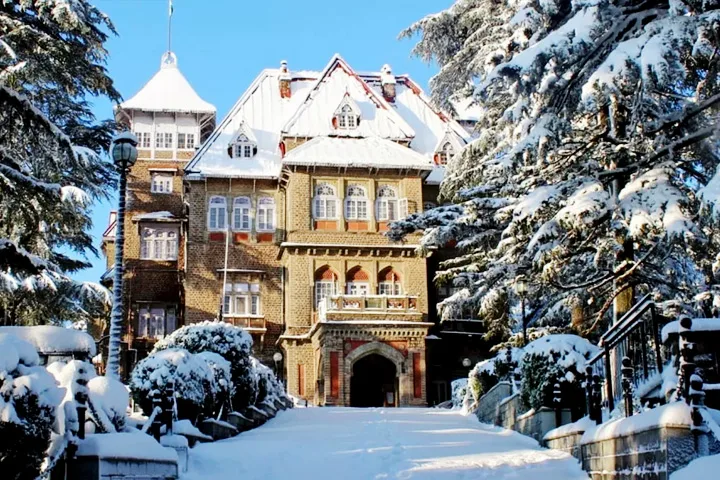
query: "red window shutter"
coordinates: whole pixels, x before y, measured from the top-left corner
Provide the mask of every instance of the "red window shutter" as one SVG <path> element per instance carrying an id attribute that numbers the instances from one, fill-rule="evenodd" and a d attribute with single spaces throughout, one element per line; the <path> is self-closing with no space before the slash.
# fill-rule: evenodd
<path id="1" fill-rule="evenodd" d="M 334 129 L 337 129 L 338 127 L 338 120 L 336 116 L 335 115 L 332 119 L 332 125 Z"/>
<path id="2" fill-rule="evenodd" d="M 330 396 L 334 398 L 339 398 L 339 352 L 331 352 L 330 355 L 331 382 L 331 389 Z"/>
<path id="3" fill-rule="evenodd" d="M 417 398 L 422 398 L 422 380 L 421 357 L 421 353 L 417 352 L 413 352 L 413 375 L 414 397 Z"/>
<path id="4" fill-rule="evenodd" d="M 304 396 L 305 394 L 305 368 L 304 364 L 298 364 L 298 395 L 300 396 Z"/>

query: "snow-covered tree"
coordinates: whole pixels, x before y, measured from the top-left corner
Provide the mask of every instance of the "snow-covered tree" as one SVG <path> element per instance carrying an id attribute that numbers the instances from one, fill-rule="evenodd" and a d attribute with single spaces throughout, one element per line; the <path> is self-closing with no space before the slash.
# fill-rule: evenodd
<path id="1" fill-rule="evenodd" d="M 107 54 L 103 44 L 114 28 L 105 15 L 85 0 L 5 0 L 0 5 L 0 321 L 6 324 L 21 323 L 27 313 L 41 305 L 57 307 L 57 311 L 48 313 L 45 322 L 62 315 L 71 320 L 92 317 L 99 301 L 107 301 L 106 291 L 98 285 L 76 285 L 65 275 L 90 265 L 84 258 L 88 253 L 96 255 L 88 230 L 91 225 L 90 208 L 92 201 L 105 196 L 115 176 L 112 164 L 101 159 L 99 153 L 109 145 L 112 128 L 111 122 L 96 122 L 88 98 L 104 95 L 115 101 L 120 97 L 104 67 Z M 41 289 L 45 298 L 38 302 L 36 295 Z"/>
<path id="2" fill-rule="evenodd" d="M 519 274 L 531 281 L 527 301 L 531 325 L 570 325 L 572 317 L 577 331 L 588 334 L 609 321 L 614 302 L 616 313 L 626 311 L 635 294 L 650 292 L 680 308 L 690 305 L 717 280 L 720 261 L 717 230 L 720 195 L 718 124 L 720 101 L 720 0 L 458 0 L 448 9 L 420 20 L 400 35 L 407 37 L 420 36 L 413 52 L 424 60 L 437 62 L 441 70 L 430 82 L 434 100 L 446 109 L 472 96 L 482 113 L 477 126 L 477 138 L 449 162 L 440 198 L 449 204 L 394 224 L 389 235 L 397 240 L 413 230 L 424 229 L 424 247 L 456 247 L 458 255 L 442 264 L 436 279 L 459 290 L 441 305 L 443 319 L 459 318 L 458 313 L 471 310 L 485 321 L 490 337 L 506 339 L 521 314 L 512 287 Z"/>

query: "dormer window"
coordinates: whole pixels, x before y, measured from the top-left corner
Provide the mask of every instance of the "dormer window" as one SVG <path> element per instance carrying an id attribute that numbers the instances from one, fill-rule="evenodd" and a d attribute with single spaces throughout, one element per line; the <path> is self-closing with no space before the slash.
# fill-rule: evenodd
<path id="1" fill-rule="evenodd" d="M 228 148 L 228 153 L 232 158 L 247 159 L 254 157 L 257 153 L 257 142 L 252 134 L 250 129 L 243 124 L 242 123 L 234 139 L 230 144 Z"/>
<path id="2" fill-rule="evenodd" d="M 450 142 L 445 142 L 440 149 L 436 154 L 436 163 L 439 165 L 447 165 L 448 160 L 455 154 L 455 150 L 453 146 Z"/>
<path id="3" fill-rule="evenodd" d="M 336 129 L 349 130 L 357 128 L 360 122 L 360 110 L 350 96 L 346 94 L 343 100 L 335 112 L 333 120 L 333 125 Z"/>

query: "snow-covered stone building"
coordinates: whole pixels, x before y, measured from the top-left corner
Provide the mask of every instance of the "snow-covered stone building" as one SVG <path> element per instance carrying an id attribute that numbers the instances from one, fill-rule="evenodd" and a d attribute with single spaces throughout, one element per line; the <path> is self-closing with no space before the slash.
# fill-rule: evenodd
<path id="1" fill-rule="evenodd" d="M 128 175 L 127 210 L 125 221 L 125 272 L 124 283 L 125 303 L 128 307 L 126 343 L 129 349 L 143 356 L 156 340 L 173 331 L 183 320 L 184 309 L 183 276 L 185 261 L 183 248 L 186 216 L 182 192 L 182 170 L 214 128 L 216 113 L 215 107 L 201 99 L 178 68 L 178 61 L 174 53 L 168 51 L 162 57 L 159 71 L 138 92 L 115 109 L 115 118 L 118 123 L 133 131 L 138 139 L 138 160 Z M 116 217 L 113 211 L 103 238 L 103 246 L 108 262 L 108 269 L 102 280 L 111 282 L 114 247 Z"/>
<path id="2" fill-rule="evenodd" d="M 271 365 L 273 354 L 281 350 L 289 393 L 327 405 L 420 405 L 428 402 L 427 355 L 428 331 L 437 317 L 433 307 L 437 300 L 427 259 L 415 253 L 419 236 L 412 236 L 403 244 L 392 243 L 384 236 L 388 223 L 428 207 L 436 200 L 446 161 L 470 139 L 468 130 L 432 105 L 420 89 L 407 75 L 394 75 L 387 64 L 379 72 L 359 73 L 336 54 L 322 71 L 293 71 L 285 64 L 261 72 L 208 138 L 204 138 L 205 127 L 213 122 L 213 110 L 193 93 L 180 96 L 189 103 L 174 105 L 175 98 L 153 93 L 154 83 L 169 71 L 179 74 L 176 65 L 164 66 L 144 89 L 118 109 L 118 118 L 126 120 L 141 140 L 142 161 L 132 171 L 126 252 L 129 257 L 127 290 L 132 338 L 160 336 L 179 323 L 191 323 L 219 317 L 242 327 L 254 336 L 256 355 Z M 173 258 L 157 258 L 155 243 L 143 250 L 143 238 L 157 234 L 177 234 L 178 243 Z M 204 142 L 186 166 L 186 150 L 174 146 L 182 132 Z M 165 174 L 171 193 L 156 191 L 153 177 Z M 164 312 L 164 330 L 155 328 L 154 312 Z M 144 267 L 152 285 L 134 280 Z M 178 178 L 184 167 L 184 188 Z M 183 130 L 192 123 L 196 131 Z M 166 134 L 175 135 L 166 144 Z"/>

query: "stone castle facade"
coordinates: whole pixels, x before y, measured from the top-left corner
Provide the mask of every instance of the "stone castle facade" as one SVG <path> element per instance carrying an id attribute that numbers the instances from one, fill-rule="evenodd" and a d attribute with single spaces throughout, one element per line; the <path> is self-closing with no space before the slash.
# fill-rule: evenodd
<path id="1" fill-rule="evenodd" d="M 429 261 L 415 251 L 420 238 L 416 234 L 400 244 L 390 242 L 383 234 L 389 223 L 430 206 L 435 200 L 446 160 L 470 139 L 463 127 L 432 105 L 408 76 L 395 76 L 387 65 L 381 72 L 358 74 L 337 54 L 322 71 L 290 71 L 286 64 L 262 72 L 216 128 L 214 108 L 199 98 L 179 71 L 174 56 L 164 60 L 161 70 L 138 94 L 117 108 L 116 117 L 139 137 L 139 160 L 130 173 L 126 222 L 126 268 L 127 342 L 129 351 L 144 356 L 155 341 L 181 325 L 219 318 L 244 328 L 254 337 L 254 354 L 268 365 L 280 368 L 290 393 L 322 405 L 425 405 L 428 401 L 428 343 L 438 338 L 428 334 L 437 321 L 433 305 L 438 298 L 430 283 Z M 114 244 L 112 217 L 103 242 L 110 266 Z M 284 358 L 278 365 L 272 358 L 278 351 Z"/>

